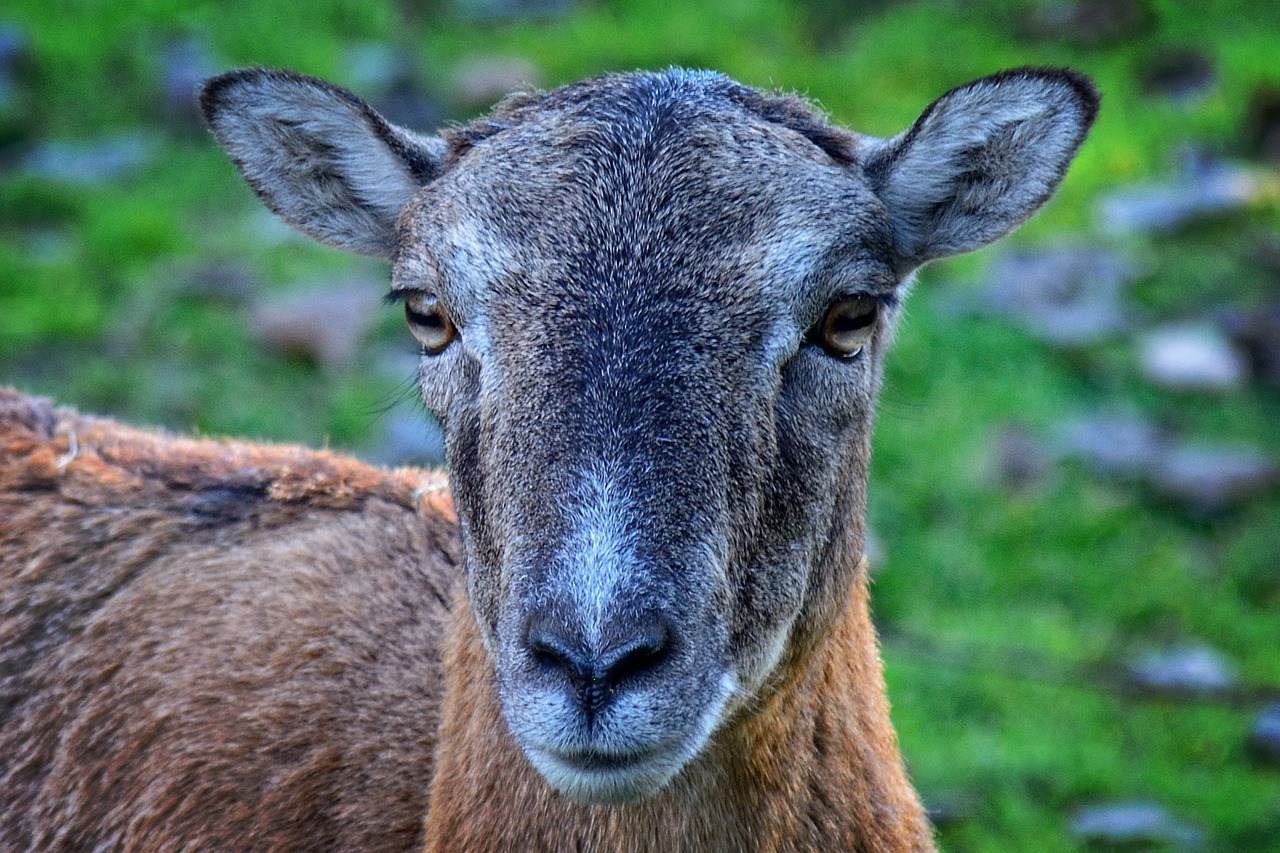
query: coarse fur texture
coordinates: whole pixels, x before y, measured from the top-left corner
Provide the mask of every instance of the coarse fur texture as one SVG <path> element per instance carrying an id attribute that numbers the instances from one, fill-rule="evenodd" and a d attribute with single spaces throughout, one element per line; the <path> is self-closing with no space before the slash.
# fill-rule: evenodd
<path id="1" fill-rule="evenodd" d="M 237 845 L 307 846 L 287 834 L 318 808 L 359 801 L 341 814 L 390 815 L 378 789 L 300 769 L 319 749 L 339 776 L 354 763 L 342 745 L 409 741 L 400 806 L 416 799 L 426 817 L 420 838 L 428 850 L 931 850 L 931 834 L 896 747 L 868 605 L 862 546 L 872 423 L 885 353 L 914 269 L 926 261 L 985 245 L 1024 222 L 1057 186 L 1095 116 L 1098 96 L 1086 79 L 1065 69 L 1016 69 L 943 94 L 906 133 L 885 141 L 839 129 L 799 97 L 762 94 L 714 73 L 677 70 L 601 76 L 545 93 L 517 94 L 475 123 L 427 138 L 390 126 L 353 93 L 294 73 L 252 68 L 210 80 L 201 98 L 212 132 L 268 207 L 321 242 L 390 259 L 393 293 L 424 346 L 418 388 L 444 429 L 458 537 L 441 546 L 462 572 L 445 607 L 439 575 L 396 613 L 424 615 L 398 664 L 423 661 L 394 696 L 348 673 L 351 612 L 370 636 L 401 642 L 382 628 L 378 597 L 357 585 L 307 599 L 311 642 L 295 649 L 262 609 L 252 627 L 290 683 L 299 650 L 306 685 L 331 704 L 288 701 L 268 715 L 254 686 L 281 678 L 237 656 L 206 685 L 229 694 L 238 719 L 274 718 L 240 777 L 250 788 L 282 771 L 306 777 L 253 819 L 276 828 L 237 839 Z M 177 538 L 154 546 L 132 525 L 113 535 L 141 553 L 125 572 L 131 585 L 180 560 L 196 578 L 153 612 L 169 618 L 171 645 L 212 649 L 223 610 L 200 612 L 190 641 L 177 627 L 199 600 L 220 600 L 225 564 L 181 556 Z M 141 746 L 94 745 L 141 784 L 170 765 L 135 767 L 141 756 L 185 754 L 187 731 L 149 729 Z M 190 805 L 191 825 L 152 837 L 204 845 L 207 825 L 236 833 L 223 795 Z M 25 765 L 37 792 L 19 803 L 20 824 L 51 833 L 57 817 L 27 804 L 66 780 L 41 753 Z M 299 549 L 251 575 L 266 603 L 315 570 Z M 67 731 L 55 694 L 20 683 L 15 693 L 49 732 Z M 91 827 L 101 808 L 154 827 L 145 798 L 75 802 Z M 367 562 L 342 564 L 360 579 L 410 571 L 356 536 Z M 245 740 L 238 732 L 194 728 L 210 765 Z M 315 508 L 287 522 L 287 541 L 343 527 Z M 29 634 L 14 639 L 20 658 L 61 657 L 88 630 L 80 626 L 36 654 Z M 357 529 L 387 486 L 375 478 L 354 492 L 364 504 L 340 518 Z M 160 725 L 191 690 L 185 684 L 158 709 L 144 704 L 136 725 Z M 152 650 L 153 634 L 104 615 L 102 625 Z M 113 577 L 88 554 L 61 572 Z M 248 540 L 252 527 L 234 539 L 269 551 L 277 539 Z M 32 519 L 12 547 L 34 549 Z M 332 717 L 345 704 L 368 709 L 355 719 Z M 162 775 L 174 796 L 191 797 L 189 786 Z M 178 673 L 211 673 L 212 663 L 181 664 Z M 238 476 L 210 460 L 211 482 Z M 427 526 L 434 532 L 449 514 L 439 503 Z M 320 564 L 342 549 L 325 539 Z"/>
<path id="2" fill-rule="evenodd" d="M 298 448 L 186 439 L 134 429 L 0 389 L 0 846 L 3 850 L 160 849 L 283 850 L 409 850 L 419 843 L 439 724 L 440 638 L 457 575 L 456 523 L 442 476 L 414 471 L 384 472 L 334 454 Z"/>

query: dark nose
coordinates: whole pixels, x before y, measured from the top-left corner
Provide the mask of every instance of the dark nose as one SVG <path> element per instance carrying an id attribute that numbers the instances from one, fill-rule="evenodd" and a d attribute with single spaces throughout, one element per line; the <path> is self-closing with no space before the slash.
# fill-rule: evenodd
<path id="1" fill-rule="evenodd" d="M 655 616 L 615 627 L 613 639 L 598 652 L 588 646 L 565 627 L 562 621 L 544 613 L 530 620 L 526 640 L 531 657 L 543 670 L 565 679 L 573 689 L 574 698 L 581 710 L 589 717 L 602 710 L 625 681 L 656 669 L 669 657 L 672 646 L 670 628 L 665 618 Z"/>

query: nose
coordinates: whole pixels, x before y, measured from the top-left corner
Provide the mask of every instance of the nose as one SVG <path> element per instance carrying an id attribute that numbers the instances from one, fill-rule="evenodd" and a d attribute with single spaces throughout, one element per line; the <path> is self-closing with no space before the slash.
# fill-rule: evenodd
<path id="1" fill-rule="evenodd" d="M 530 620 L 526 636 L 526 645 L 533 659 L 544 671 L 564 680 L 572 687 L 575 704 L 589 717 L 603 710 L 624 682 L 656 669 L 671 655 L 672 633 L 667 621 L 658 614 L 624 624 L 612 626 L 615 638 L 598 651 L 589 646 L 564 624 L 549 613 L 541 613 Z"/>

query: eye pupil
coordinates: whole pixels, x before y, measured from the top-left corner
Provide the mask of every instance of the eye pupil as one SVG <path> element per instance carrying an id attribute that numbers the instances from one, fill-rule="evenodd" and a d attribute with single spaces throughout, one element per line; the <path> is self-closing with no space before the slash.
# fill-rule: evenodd
<path id="1" fill-rule="evenodd" d="M 833 303 L 816 329 L 816 334 L 811 332 L 810 337 L 832 356 L 848 359 L 857 356 L 870 341 L 878 316 L 879 302 L 872 297 L 864 295 L 841 298 Z"/>
<path id="2" fill-rule="evenodd" d="M 405 316 L 411 331 L 428 354 L 436 354 L 443 351 L 456 335 L 456 329 L 437 298 L 424 293 L 413 293 L 405 297 Z"/>

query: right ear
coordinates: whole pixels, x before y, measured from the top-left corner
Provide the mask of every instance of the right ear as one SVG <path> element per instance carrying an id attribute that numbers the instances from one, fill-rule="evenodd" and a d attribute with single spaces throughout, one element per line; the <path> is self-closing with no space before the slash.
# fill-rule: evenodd
<path id="1" fill-rule="evenodd" d="M 324 244 L 389 260 L 393 254 L 396 221 L 402 209 L 418 190 L 440 174 L 444 143 L 438 138 L 424 137 L 390 124 L 354 93 L 324 81 L 287 71 L 268 69 L 241 69 L 207 80 L 199 97 L 205 118 L 219 143 L 263 202 L 292 226 Z"/>

